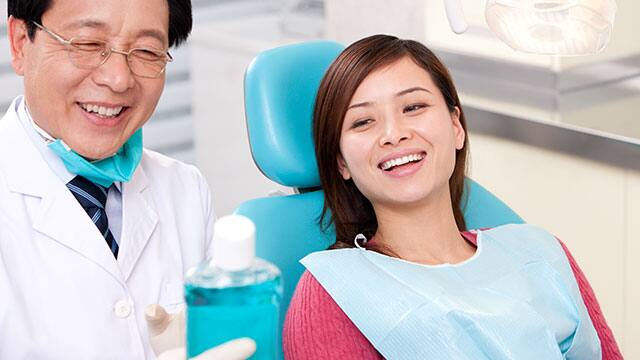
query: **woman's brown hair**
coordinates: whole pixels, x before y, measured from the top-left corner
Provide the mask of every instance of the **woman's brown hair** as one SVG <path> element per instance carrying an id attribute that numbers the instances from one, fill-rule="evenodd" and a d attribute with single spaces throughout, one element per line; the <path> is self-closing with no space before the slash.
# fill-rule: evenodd
<path id="1" fill-rule="evenodd" d="M 377 221 L 372 205 L 359 191 L 352 180 L 343 180 L 338 169 L 338 160 L 341 131 L 345 115 L 353 94 L 364 79 L 373 71 L 403 58 L 408 57 L 430 74 L 431 78 L 442 94 L 450 112 L 460 109 L 460 122 L 466 133 L 466 122 L 455 86 L 448 71 L 439 59 L 426 47 L 417 41 L 400 39 L 387 35 L 374 35 L 358 41 L 346 48 L 331 65 L 321 82 L 315 103 L 313 131 L 318 168 L 325 200 L 320 222 L 325 228 L 331 224 L 335 225 L 336 241 L 333 248 L 354 247 L 353 240 L 356 234 L 361 233 L 370 239 L 377 231 Z M 464 146 L 456 151 L 455 166 L 449 182 L 450 192 L 455 220 L 460 231 L 466 229 L 461 203 L 464 190 L 468 144 L 466 136 Z"/>

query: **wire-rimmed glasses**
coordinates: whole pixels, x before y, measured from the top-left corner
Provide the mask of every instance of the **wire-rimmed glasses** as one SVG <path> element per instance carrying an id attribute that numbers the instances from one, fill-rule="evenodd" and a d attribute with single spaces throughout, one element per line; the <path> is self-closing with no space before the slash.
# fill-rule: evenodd
<path id="1" fill-rule="evenodd" d="M 94 69 L 102 65 L 108 60 L 112 53 L 120 54 L 125 56 L 130 69 L 133 74 L 145 78 L 156 78 L 163 74 L 166 68 L 167 63 L 173 61 L 173 59 L 169 52 L 157 49 L 149 48 L 134 48 L 127 51 L 124 51 L 111 48 L 106 41 L 80 37 L 75 37 L 68 40 L 53 32 L 44 26 L 33 21 L 34 25 L 46 33 L 65 46 L 70 60 L 76 67 L 83 69 Z"/>

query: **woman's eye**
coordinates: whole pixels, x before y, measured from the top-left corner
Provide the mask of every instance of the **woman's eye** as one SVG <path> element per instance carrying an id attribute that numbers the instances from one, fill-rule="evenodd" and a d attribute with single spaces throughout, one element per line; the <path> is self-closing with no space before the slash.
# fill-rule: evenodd
<path id="1" fill-rule="evenodd" d="M 352 128 L 358 128 L 367 125 L 373 121 L 372 119 L 362 119 L 356 121 L 352 124 Z"/>
<path id="2" fill-rule="evenodd" d="M 420 103 L 418 104 L 412 104 L 404 107 L 403 109 L 403 113 L 406 113 L 416 111 L 426 107 L 428 105 Z"/>

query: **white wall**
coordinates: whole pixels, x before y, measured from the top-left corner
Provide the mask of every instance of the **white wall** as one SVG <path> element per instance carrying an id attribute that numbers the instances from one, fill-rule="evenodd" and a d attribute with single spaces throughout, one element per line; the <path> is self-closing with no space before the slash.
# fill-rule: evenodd
<path id="1" fill-rule="evenodd" d="M 289 43 L 310 40 L 303 33 L 314 33 L 314 31 L 301 31 L 291 34 L 283 31 L 280 15 L 276 14 L 267 14 L 234 21 L 224 21 L 198 26 L 194 29 L 192 48 L 193 100 L 196 154 L 197 163 L 213 189 L 213 201 L 216 214 L 221 215 L 232 213 L 243 201 L 259 197 L 264 197 L 273 192 L 292 193 L 292 189 L 284 187 L 266 178 L 254 164 L 249 147 L 244 112 L 243 80 L 245 70 L 251 61 L 260 51 Z"/>
<path id="2" fill-rule="evenodd" d="M 626 227 L 625 231 L 626 243 L 625 251 L 626 255 L 624 260 L 626 268 L 625 279 L 626 284 L 625 295 L 625 317 L 622 324 L 625 354 L 627 359 L 640 359 L 640 344 L 638 344 L 640 337 L 640 298 L 640 261 L 637 260 L 640 255 L 640 236 L 638 230 L 640 223 L 640 172 L 628 172 L 626 180 L 627 197 L 626 210 Z"/>
<path id="3" fill-rule="evenodd" d="M 404 37 L 422 41 L 426 39 L 425 33 L 426 21 L 425 13 L 427 8 L 427 0 L 367 0 L 365 7 L 362 0 L 325 0 L 325 11 L 327 19 L 327 38 L 348 44 L 373 33 L 380 33 L 393 34 L 399 37 Z"/>
<path id="4" fill-rule="evenodd" d="M 636 305 L 640 303 L 640 283 L 637 278 L 640 272 L 637 259 L 640 254 L 640 235 L 632 228 L 640 225 L 640 173 L 620 168 L 495 137 L 470 133 L 471 149 L 471 175 L 509 205 L 529 222 L 548 229 L 565 242 L 580 265 L 592 285 L 606 317 L 626 357 L 631 359 L 640 358 L 640 346 L 631 339 L 640 339 L 640 314 Z"/>
<path id="5" fill-rule="evenodd" d="M 0 1 L 0 25 L 6 24 L 7 14 L 7 0 L 4 0 Z"/>

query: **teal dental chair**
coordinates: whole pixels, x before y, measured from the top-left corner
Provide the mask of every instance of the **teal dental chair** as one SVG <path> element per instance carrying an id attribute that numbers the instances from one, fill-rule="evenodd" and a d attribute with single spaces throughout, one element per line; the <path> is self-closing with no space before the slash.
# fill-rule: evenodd
<path id="1" fill-rule="evenodd" d="M 341 44 L 328 41 L 315 41 L 280 47 L 262 52 L 255 58 L 246 71 L 244 87 L 246 120 L 253 159 L 260 170 L 266 177 L 282 185 L 294 188 L 298 191 L 295 195 L 267 197 L 250 200 L 241 204 L 235 212 L 251 218 L 256 224 L 256 255 L 276 264 L 282 272 L 284 284 L 281 323 L 299 278 L 305 269 L 298 261 L 309 253 L 325 249 L 334 242 L 335 235 L 332 229 L 322 233 L 318 222 L 323 206 L 323 194 L 321 190 L 312 137 L 312 116 L 315 98 L 321 79 L 331 63 L 344 48 Z M 469 229 L 493 227 L 509 223 L 523 223 L 522 219 L 501 201 L 473 180 L 467 179 L 465 218 Z"/>

